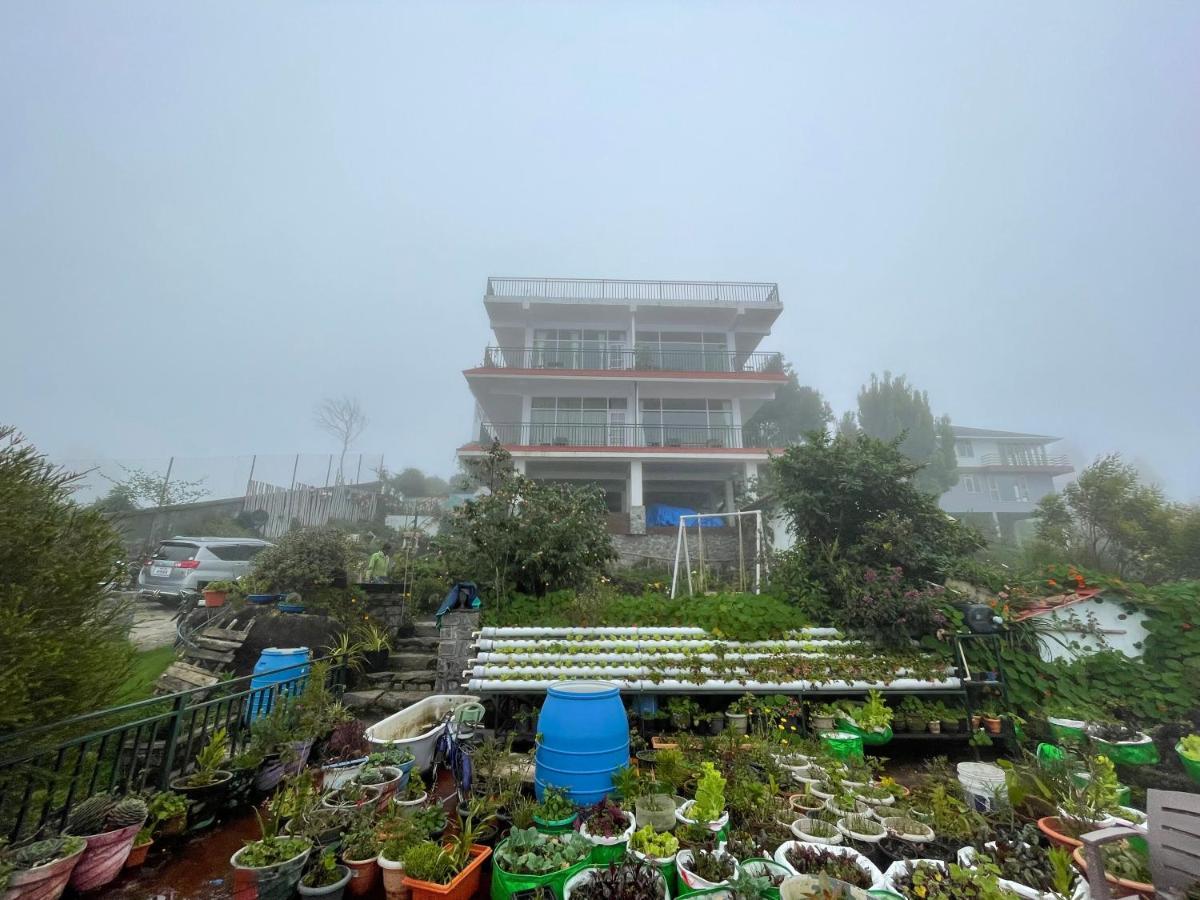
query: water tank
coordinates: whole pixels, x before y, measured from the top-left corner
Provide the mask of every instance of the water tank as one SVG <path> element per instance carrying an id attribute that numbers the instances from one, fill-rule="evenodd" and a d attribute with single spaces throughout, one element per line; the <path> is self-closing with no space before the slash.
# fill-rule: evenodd
<path id="1" fill-rule="evenodd" d="M 578 805 L 594 804 L 612 790 L 612 774 L 629 763 L 629 735 L 626 715 L 618 687 L 603 681 L 570 681 L 549 686 L 536 729 L 541 738 L 536 751 L 535 790 L 539 800 L 546 787 L 565 788 L 572 801 Z"/>
<path id="2" fill-rule="evenodd" d="M 303 679 L 309 672 L 310 650 L 306 647 L 292 648 L 264 648 L 254 667 L 251 682 L 252 693 L 248 703 L 248 716 L 251 721 L 270 712 L 276 694 L 296 696 L 303 687 Z M 274 685 L 282 685 L 276 690 L 271 690 Z"/>

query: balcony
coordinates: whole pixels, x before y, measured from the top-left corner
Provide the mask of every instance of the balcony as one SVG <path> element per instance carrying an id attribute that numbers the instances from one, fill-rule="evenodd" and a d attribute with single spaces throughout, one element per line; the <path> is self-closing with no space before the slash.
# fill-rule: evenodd
<path id="1" fill-rule="evenodd" d="M 781 306 L 777 283 L 620 280 L 575 278 L 527 278 L 489 277 L 487 283 L 485 301 L 494 299 L 564 303 L 643 303 L 653 305 L 706 306 Z"/>
<path id="2" fill-rule="evenodd" d="M 591 348 L 530 347 L 516 348 L 488 346 L 485 350 L 482 368 L 533 371 L 578 371 L 619 373 L 634 372 L 662 372 L 718 374 L 746 374 L 776 376 L 781 381 L 785 376 L 782 354 L 775 352 L 740 353 L 723 349 L 697 348 L 666 349 L 654 347 L 627 348 L 623 345 Z"/>
<path id="3" fill-rule="evenodd" d="M 649 424 L 604 424 L 494 423 L 482 422 L 477 440 L 481 446 L 488 446 L 496 439 L 505 447 L 523 447 L 539 449 L 655 449 L 692 451 L 750 449 L 743 441 L 743 428 L 734 426 Z"/>
<path id="4" fill-rule="evenodd" d="M 960 469 L 1006 470 L 1060 474 L 1066 474 L 1075 470 L 1070 459 L 1066 454 L 1053 456 L 1037 453 L 1021 453 L 1017 454 L 985 454 L 977 458 L 959 458 L 958 465 Z"/>

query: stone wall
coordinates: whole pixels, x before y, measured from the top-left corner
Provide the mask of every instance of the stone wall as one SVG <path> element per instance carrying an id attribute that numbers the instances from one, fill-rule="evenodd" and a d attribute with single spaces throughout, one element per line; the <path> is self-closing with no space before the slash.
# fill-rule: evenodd
<path id="1" fill-rule="evenodd" d="M 636 534 L 613 535 L 614 549 L 618 552 L 620 564 L 627 566 L 643 563 L 669 568 L 673 567 L 678 539 L 677 530 Z M 725 568 L 737 565 L 737 532 L 735 528 L 705 528 L 703 534 L 703 556 L 707 565 Z M 685 534 L 693 568 L 698 566 L 700 558 L 700 541 L 694 527 Z M 754 551 L 754 536 L 751 528 L 743 535 L 745 559 L 748 565 L 753 565 Z"/>
<path id="2" fill-rule="evenodd" d="M 463 672 L 473 654 L 474 634 L 480 627 L 481 612 L 475 610 L 452 610 L 442 617 L 439 635 L 435 688 L 437 693 L 458 693 L 462 691 Z"/>
<path id="3" fill-rule="evenodd" d="M 413 629 L 412 615 L 409 601 L 398 588 L 395 592 L 372 592 L 367 595 L 367 612 L 379 621 L 391 638 L 411 636 Z"/>

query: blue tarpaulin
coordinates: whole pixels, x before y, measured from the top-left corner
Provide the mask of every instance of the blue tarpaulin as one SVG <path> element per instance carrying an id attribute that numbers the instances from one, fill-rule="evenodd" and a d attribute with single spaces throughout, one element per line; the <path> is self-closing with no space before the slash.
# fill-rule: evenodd
<path id="1" fill-rule="evenodd" d="M 678 526 L 681 515 L 696 515 L 695 510 L 690 508 L 669 506 L 664 504 L 652 504 L 647 507 L 646 514 L 646 526 L 660 527 L 664 526 L 671 527 Z M 687 525 L 691 526 L 698 521 L 702 527 L 725 527 L 725 521 L 722 517 L 705 515 L 698 520 L 693 519 L 688 521 Z"/>

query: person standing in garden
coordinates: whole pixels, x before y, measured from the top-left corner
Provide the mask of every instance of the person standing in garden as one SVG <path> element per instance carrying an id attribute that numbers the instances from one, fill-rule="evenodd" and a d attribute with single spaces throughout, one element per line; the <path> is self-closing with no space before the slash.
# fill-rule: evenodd
<path id="1" fill-rule="evenodd" d="M 388 580 L 392 564 L 391 554 L 393 549 L 391 543 L 384 543 L 381 548 L 373 553 L 369 559 L 367 567 L 367 580 L 372 583 L 382 583 Z"/>

